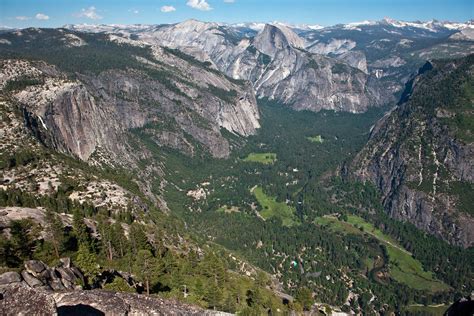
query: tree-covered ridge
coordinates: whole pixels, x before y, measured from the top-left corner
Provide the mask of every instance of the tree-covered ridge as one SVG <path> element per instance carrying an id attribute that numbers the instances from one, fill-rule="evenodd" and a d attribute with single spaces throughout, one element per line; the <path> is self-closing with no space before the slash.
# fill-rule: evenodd
<path id="1" fill-rule="evenodd" d="M 432 69 L 425 71 L 418 79 L 414 85 L 413 90 L 408 90 L 410 95 L 409 102 L 412 109 L 431 116 L 440 118 L 442 124 L 446 124 L 454 137 L 463 142 L 472 143 L 474 139 L 473 136 L 474 123 L 472 111 L 474 106 L 474 81 L 472 73 L 474 62 L 474 55 L 471 54 L 465 58 L 457 60 L 437 60 L 433 61 L 433 65 L 428 64 L 423 67 Z"/>
<path id="2" fill-rule="evenodd" d="M 150 57 L 151 53 L 147 48 L 111 42 L 107 34 L 93 34 L 73 32 L 62 29 L 42 29 L 31 28 L 22 30 L 20 34 L 13 32 L 2 33 L 2 37 L 10 41 L 11 45 L 2 45 L 0 49 L 0 55 L 4 58 L 9 58 L 35 60 L 41 60 L 51 64 L 56 65 L 61 69 L 72 74 L 79 72 L 90 72 L 98 74 L 103 71 L 111 69 L 124 69 L 130 67 L 137 67 L 141 65 L 134 56 Z M 71 34 L 78 37 L 84 41 L 84 44 L 79 46 L 68 45 L 68 38 Z"/>

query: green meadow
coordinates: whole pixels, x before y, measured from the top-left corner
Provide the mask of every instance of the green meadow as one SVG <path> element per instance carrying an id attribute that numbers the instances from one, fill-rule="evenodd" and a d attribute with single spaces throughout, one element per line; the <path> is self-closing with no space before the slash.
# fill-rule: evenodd
<path id="1" fill-rule="evenodd" d="M 277 218 L 281 220 L 283 225 L 289 227 L 294 225 L 297 223 L 294 215 L 295 211 L 295 208 L 290 206 L 283 202 L 277 202 L 275 198 L 267 195 L 264 193 L 262 188 L 257 186 L 252 191 L 258 202 L 262 208 L 260 214 L 264 219 Z"/>
<path id="2" fill-rule="evenodd" d="M 374 237 L 386 247 L 389 259 L 390 274 L 395 280 L 417 290 L 425 290 L 433 292 L 441 291 L 449 289 L 449 286 L 442 282 L 435 279 L 432 273 L 424 270 L 420 261 L 416 259 L 395 240 L 358 216 L 353 215 L 349 215 L 346 222 L 342 221 L 335 217 L 328 216 L 316 218 L 315 223 L 322 226 L 329 226 L 331 230 L 345 234 L 360 234 L 367 233 Z"/>
<path id="3" fill-rule="evenodd" d="M 242 161 L 249 162 L 253 162 L 265 164 L 272 164 L 277 160 L 277 156 L 276 153 L 251 153 Z"/>

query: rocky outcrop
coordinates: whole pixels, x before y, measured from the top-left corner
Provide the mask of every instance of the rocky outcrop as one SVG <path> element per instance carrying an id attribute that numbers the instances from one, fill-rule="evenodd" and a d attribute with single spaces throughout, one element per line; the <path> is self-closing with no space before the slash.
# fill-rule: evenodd
<path id="1" fill-rule="evenodd" d="M 336 58 L 344 62 L 353 67 L 358 69 L 367 74 L 368 73 L 367 62 L 366 57 L 364 53 L 360 51 L 350 51 L 348 52 L 347 52 L 337 56 Z"/>
<path id="2" fill-rule="evenodd" d="M 337 60 L 317 55 L 313 55 L 293 49 L 280 51 L 272 62 L 268 65 L 267 70 L 255 83 L 258 97 L 282 102 L 290 105 L 297 110 L 305 110 L 318 111 L 324 109 L 357 113 L 366 111 L 371 106 L 384 103 L 390 98 L 382 93 L 376 81 L 370 78 L 363 72 Z"/>
<path id="3" fill-rule="evenodd" d="M 450 39 L 454 40 L 469 41 L 474 41 L 474 29 L 472 28 L 465 28 L 454 34 L 450 36 Z"/>
<path id="4" fill-rule="evenodd" d="M 80 306 L 89 306 L 108 315 L 230 315 L 226 313 L 204 310 L 200 308 L 175 301 L 162 299 L 158 297 L 134 294 L 99 291 L 86 291 L 63 293 L 58 293 L 54 295 L 57 308 L 60 313 L 65 312 L 70 312 L 76 310 Z"/>
<path id="5" fill-rule="evenodd" d="M 53 315 L 57 314 L 56 304 L 50 293 L 33 288 L 23 283 L 16 283 L 6 286 L 1 286 L 0 289 L 1 296 L 0 303 L 0 313 L 3 315 Z"/>
<path id="6" fill-rule="evenodd" d="M 84 276 L 78 268 L 74 266 L 72 266 L 69 258 L 61 258 L 59 266 L 50 268 L 41 261 L 34 260 L 26 261 L 24 265 L 24 269 L 21 273 L 13 272 L 7 272 L 1 275 L 0 276 L 0 288 L 14 284 L 21 284 L 33 288 L 38 288 L 47 291 L 58 291 L 82 289 L 81 284 L 85 284 Z"/>
<path id="7" fill-rule="evenodd" d="M 175 301 L 162 299 L 157 297 L 126 293 L 117 293 L 112 291 L 94 290 L 83 290 L 77 283 L 85 284 L 83 275 L 76 267 L 72 266 L 69 258 L 62 258 L 60 266 L 51 268 L 40 261 L 32 260 L 25 262 L 24 269 L 20 274 L 16 272 L 7 272 L 0 275 L 0 314 L 5 315 L 96 315 L 221 315 L 226 315 L 226 313 L 207 311 L 200 308 Z M 129 282 L 130 276 L 123 273 L 114 273 L 114 275 L 123 278 Z"/>
<path id="8" fill-rule="evenodd" d="M 21 276 L 16 272 L 7 272 L 0 275 L 0 285 L 8 285 L 13 283 L 17 283 L 21 282 Z"/>
<path id="9" fill-rule="evenodd" d="M 206 310 L 204 310 L 198 307 L 159 297 L 99 290 L 81 291 L 82 290 L 74 291 L 52 292 L 30 287 L 22 282 L 1 287 L 0 312 L 3 315 L 230 315 L 226 313 Z"/>
<path id="10" fill-rule="evenodd" d="M 472 55 L 466 58 L 453 61 L 428 63 L 420 70 L 420 74 L 410 81 L 399 105 L 378 122 L 373 129 L 368 143 L 351 164 L 352 175 L 356 180 L 372 182 L 381 192 L 384 207 L 393 218 L 413 223 L 418 227 L 451 243 L 466 247 L 472 246 L 474 242 L 472 207 L 467 201 L 472 194 L 472 184 L 474 180 L 474 149 L 472 141 L 472 132 L 471 127 L 458 123 L 463 120 L 472 120 L 472 111 L 465 105 L 473 102 L 472 95 L 466 94 L 465 82 L 473 81 L 474 67 L 474 59 Z"/>

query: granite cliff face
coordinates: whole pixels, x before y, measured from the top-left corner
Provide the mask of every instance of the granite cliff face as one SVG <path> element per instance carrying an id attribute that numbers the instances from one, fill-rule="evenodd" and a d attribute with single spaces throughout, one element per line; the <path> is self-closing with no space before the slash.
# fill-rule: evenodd
<path id="1" fill-rule="evenodd" d="M 178 49 L 191 55 L 203 62 L 207 62 L 234 79 L 242 79 L 250 81 L 253 85 L 259 98 L 265 98 L 278 101 L 298 110 L 307 110 L 318 111 L 322 109 L 331 109 L 340 111 L 363 112 L 370 106 L 376 106 L 391 101 L 391 96 L 382 89 L 375 79 L 368 75 L 363 56 L 352 52 L 339 60 L 306 51 L 307 42 L 290 28 L 280 24 L 266 24 L 258 34 L 241 32 L 239 28 L 190 20 L 178 24 L 159 27 L 149 31 L 138 32 L 133 36 L 141 41 Z"/>
<path id="2" fill-rule="evenodd" d="M 399 105 L 378 122 L 372 131 L 369 142 L 352 163 L 351 168 L 356 179 L 373 183 L 381 192 L 385 209 L 394 218 L 414 223 L 417 227 L 457 245 L 467 247 L 472 246 L 474 241 L 472 209 L 472 186 L 474 179 L 474 157 L 472 119 L 474 80 L 474 55 L 459 60 L 428 63 L 420 69 L 419 74 L 408 83 Z"/>
<path id="3" fill-rule="evenodd" d="M 283 31 L 275 26 L 267 25 L 264 29 L 255 39 L 253 45 L 260 51 L 270 56 L 271 60 L 260 77 L 255 80 L 255 86 L 258 98 L 267 98 L 285 103 L 298 110 L 307 110 L 318 111 L 322 109 L 327 109 L 357 113 L 366 111 L 368 107 L 382 104 L 391 98 L 387 95 L 384 95 L 380 86 L 366 74 L 348 64 L 325 56 L 309 53 L 298 47 L 301 43 L 295 40 L 296 34 L 289 35 L 290 30 Z"/>
<path id="4" fill-rule="evenodd" d="M 243 137 L 254 134 L 259 127 L 259 115 L 252 86 L 244 82 L 230 81 L 227 77 L 186 55 L 157 47 L 142 47 L 146 54 L 131 56 L 130 65 L 121 69 L 115 68 L 105 69 L 97 73 L 84 72 L 77 66 L 73 76 L 59 68 L 43 62 L 28 62 L 20 60 L 2 60 L 1 86 L 27 80 L 35 84 L 12 89 L 12 96 L 22 107 L 29 125 L 42 142 L 60 151 L 88 160 L 95 154 L 111 156 L 112 160 L 137 160 L 129 142 L 125 141 L 130 130 L 159 125 L 167 127 L 149 129 L 158 145 L 181 149 L 192 156 L 195 150 L 195 144 L 201 144 L 213 157 L 224 158 L 230 154 L 229 142 L 221 135 L 221 128 Z M 45 35 L 30 29 L 29 36 L 38 41 Z M 12 40 L 18 41 L 13 45 L 20 47 L 25 37 L 11 35 Z M 47 37 L 65 37 L 61 32 L 54 31 Z M 117 49 L 126 44 L 112 44 L 105 39 L 101 45 L 116 45 Z"/>

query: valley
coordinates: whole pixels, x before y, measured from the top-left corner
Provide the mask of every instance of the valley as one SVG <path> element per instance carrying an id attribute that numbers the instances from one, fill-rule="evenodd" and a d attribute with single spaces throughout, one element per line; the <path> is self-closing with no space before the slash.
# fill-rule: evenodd
<path id="1" fill-rule="evenodd" d="M 210 169 L 211 173 L 186 184 L 189 189 L 206 182 L 208 193 L 204 200 L 188 199 L 189 206 L 182 211 L 186 222 L 200 234 L 221 244 L 282 279 L 284 288 L 290 292 L 303 284 L 316 290 L 316 295 L 321 301 L 336 305 L 343 304 L 348 290 L 360 298 L 374 291 L 378 294 L 376 300 L 381 307 L 390 297 L 390 291 L 402 292 L 408 303 L 413 297 L 418 303 L 443 297 L 451 290 L 450 284 L 469 282 L 468 275 L 457 275 L 460 279 L 447 281 L 447 275 L 441 275 L 438 267 L 451 264 L 454 255 L 461 269 L 467 268 L 472 258 L 472 252 L 465 258 L 462 249 L 446 245 L 444 250 L 451 248 L 449 257 L 440 252 L 436 263 L 432 261 L 432 244 L 436 238 L 417 233 L 417 229 L 409 224 L 398 223 L 399 229 L 392 230 L 394 222 L 385 216 L 376 191 L 368 185 L 345 183 L 333 169 L 353 156 L 363 145 L 371 126 L 383 113 L 383 109 L 362 114 L 290 112 L 279 105 L 261 103 L 262 128 L 241 151 L 228 161 L 226 167 Z M 273 164 L 257 163 L 251 164 L 238 158 L 254 154 L 259 147 L 274 152 L 278 158 Z M 183 202 L 176 190 L 171 190 L 167 199 L 173 209 L 178 209 Z M 325 142 L 315 144 L 308 142 L 307 137 L 315 134 L 324 136 Z M 220 213 L 214 210 L 231 206 L 240 211 Z M 302 129 L 289 134 L 287 128 L 297 124 Z M 203 161 L 200 170 L 206 170 L 207 162 Z M 373 225 L 385 228 L 384 232 Z M 292 262 L 297 262 L 297 267 L 293 267 Z M 435 241 L 439 245 L 445 242 Z M 333 280 L 340 280 L 334 285 Z"/>

